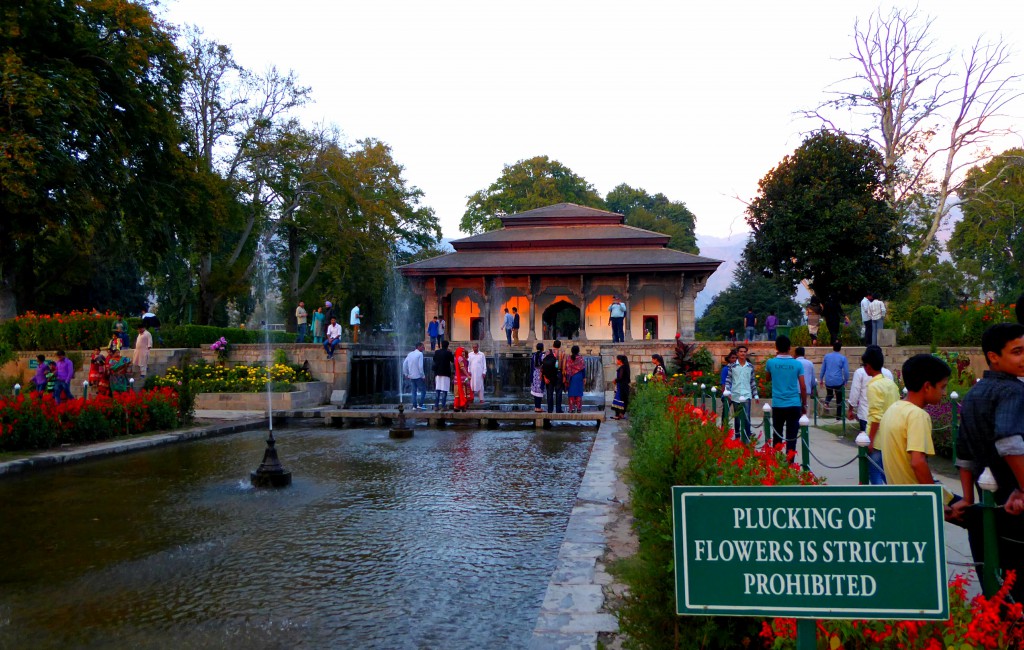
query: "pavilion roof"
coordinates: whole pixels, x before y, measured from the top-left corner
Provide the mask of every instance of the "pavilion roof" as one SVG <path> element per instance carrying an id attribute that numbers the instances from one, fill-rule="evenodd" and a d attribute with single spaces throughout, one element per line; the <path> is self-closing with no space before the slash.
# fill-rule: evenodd
<path id="1" fill-rule="evenodd" d="M 405 276 L 453 276 L 592 273 L 714 271 L 722 261 L 667 248 L 670 236 L 626 225 L 622 214 L 567 203 L 563 203 L 502 217 L 503 228 L 452 241 L 456 252 L 402 266 L 400 270 Z"/>

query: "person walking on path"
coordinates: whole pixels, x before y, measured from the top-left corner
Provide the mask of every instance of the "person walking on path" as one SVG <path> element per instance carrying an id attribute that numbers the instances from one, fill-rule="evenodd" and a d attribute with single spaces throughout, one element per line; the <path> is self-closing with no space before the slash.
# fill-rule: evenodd
<path id="1" fill-rule="evenodd" d="M 893 380 L 889 379 L 881 372 L 884 366 L 884 353 L 878 345 L 872 345 L 867 348 L 862 356 L 865 371 L 870 378 L 866 388 L 868 409 L 867 430 L 870 440 L 868 448 L 869 464 L 869 482 L 873 485 L 881 485 L 886 483 L 884 462 L 881 452 L 874 444 L 880 422 L 887 409 L 900 399 L 899 389 Z"/>
<path id="2" fill-rule="evenodd" d="M 520 315 L 517 308 L 513 306 L 512 310 L 513 316 L 513 328 L 512 332 L 514 345 L 519 345 L 519 333 L 521 322 Z"/>
<path id="3" fill-rule="evenodd" d="M 504 308 L 503 325 L 503 329 L 505 332 L 508 345 L 511 347 L 513 342 L 512 335 L 514 327 L 514 319 L 508 308 Z"/>
<path id="4" fill-rule="evenodd" d="M 133 372 L 137 373 L 143 382 L 147 375 L 149 357 L 153 342 L 152 336 L 145 325 L 140 325 L 138 329 L 139 333 L 136 339 L 135 347 L 136 349 L 133 359 Z"/>
<path id="5" fill-rule="evenodd" d="M 570 356 L 565 359 L 563 366 L 563 380 L 567 390 L 569 413 L 582 413 L 582 401 L 584 389 L 585 373 L 586 366 L 584 357 L 580 353 L 579 345 L 572 345 Z"/>
<path id="6" fill-rule="evenodd" d="M 449 342 L 441 339 L 440 348 L 433 353 L 433 369 L 435 376 L 435 389 L 436 393 L 434 411 L 447 409 L 447 396 L 451 389 L 452 374 L 455 357 L 449 349 Z"/>
<path id="7" fill-rule="evenodd" d="M 313 319 L 313 344 L 322 344 L 323 340 L 325 323 L 325 318 L 322 307 L 318 307 L 314 312 L 312 317 Z"/>
<path id="8" fill-rule="evenodd" d="M 770 444 L 777 445 L 784 442 L 787 452 L 796 452 L 796 448 L 800 416 L 806 412 L 806 401 L 807 391 L 804 382 L 803 365 L 789 354 L 791 346 L 789 338 L 784 335 L 778 337 L 775 343 L 777 355 L 766 362 L 766 373 L 768 380 L 772 382 L 772 438 Z"/>
<path id="9" fill-rule="evenodd" d="M 841 340 L 841 323 L 843 319 L 843 314 L 841 305 L 835 296 L 829 296 L 826 300 L 823 307 L 823 313 L 830 339 L 827 343 L 828 344 Z"/>
<path id="10" fill-rule="evenodd" d="M 46 376 L 49 366 L 44 355 L 40 354 L 36 356 L 37 364 L 36 371 L 33 377 L 33 384 L 36 392 L 42 393 L 46 391 L 46 385 L 47 381 Z"/>
<path id="11" fill-rule="evenodd" d="M 359 303 L 356 304 L 351 311 L 350 316 L 350 326 L 352 327 L 353 335 L 353 345 L 358 343 L 359 330 L 361 322 L 361 312 Z"/>
<path id="12" fill-rule="evenodd" d="M 300 301 L 296 309 L 295 314 L 297 326 L 297 330 L 296 343 L 303 344 L 305 340 L 307 328 L 307 313 L 304 307 L 304 302 Z"/>
<path id="13" fill-rule="evenodd" d="M 473 343 L 472 350 L 468 356 L 468 369 L 470 376 L 470 386 L 473 394 L 483 407 L 484 399 L 485 379 L 487 371 L 485 354 L 479 351 L 479 343 Z"/>
<path id="14" fill-rule="evenodd" d="M 859 431 L 867 432 L 868 404 L 866 390 L 867 384 L 870 379 L 863 364 L 854 372 L 849 397 L 847 401 L 848 406 L 847 419 L 856 419 L 859 426 Z M 881 373 L 890 380 L 894 379 L 889 369 L 883 367 Z"/>
<path id="15" fill-rule="evenodd" d="M 612 329 L 613 343 L 625 341 L 624 336 L 624 323 L 627 310 L 625 305 L 616 294 L 608 308 L 609 314 L 609 323 Z"/>
<path id="16" fill-rule="evenodd" d="M 872 292 L 867 291 L 861 301 L 860 306 L 861 317 L 864 328 L 863 343 L 866 346 L 873 344 L 872 335 L 872 326 L 870 306 L 873 298 Z"/>
<path id="17" fill-rule="evenodd" d="M 1024 576 L 1024 553 L 1019 552 L 1024 545 L 1024 420 L 1024 381 L 1024 324 L 1003 323 L 991 326 L 982 334 L 982 347 L 988 366 L 982 378 L 966 395 L 961 406 L 961 426 L 956 445 L 957 461 L 963 494 L 962 501 L 952 504 L 952 518 L 966 522 L 973 557 L 977 563 L 983 560 L 982 532 L 980 526 L 980 510 L 971 507 L 975 501 L 975 485 L 985 468 L 989 468 L 998 485 L 995 495 L 1000 568 L 1016 570 L 1017 576 Z M 1016 602 L 1024 602 L 1024 580 L 1018 578 L 1010 592 Z"/>
<path id="18" fill-rule="evenodd" d="M 795 348 L 794 352 L 796 359 L 800 362 L 803 369 L 804 382 L 808 395 L 808 400 L 813 403 L 815 391 L 816 391 L 815 370 L 813 363 L 805 357 L 806 352 L 803 346 Z"/>
<path id="19" fill-rule="evenodd" d="M 936 483 L 928 464 L 927 457 L 935 454 L 932 432 L 932 417 L 923 407 L 939 404 L 944 396 L 951 372 L 949 367 L 940 359 L 929 354 L 918 354 L 909 359 L 902 365 L 902 375 L 908 392 L 904 399 L 896 402 L 884 412 L 876 437 L 876 447 L 881 450 L 887 483 L 891 485 L 911 485 L 915 484 L 932 485 Z M 954 496 L 944 489 L 943 505 L 948 507 Z"/>
<path id="20" fill-rule="evenodd" d="M 439 334 L 439 326 L 438 317 L 434 316 L 427 327 L 427 334 L 430 340 L 431 351 L 435 351 L 440 339 Z"/>
<path id="21" fill-rule="evenodd" d="M 746 342 L 754 341 L 755 334 L 755 330 L 757 323 L 757 319 L 752 307 L 750 307 L 744 317 L 745 337 Z"/>
<path id="22" fill-rule="evenodd" d="M 736 362 L 730 365 L 723 396 L 728 394 L 735 415 L 734 432 L 737 437 L 742 439 L 744 443 L 749 443 L 751 439 L 751 402 L 759 402 L 759 397 L 756 376 L 753 364 L 748 361 L 748 350 L 746 346 L 739 346 L 736 351 Z"/>
<path id="23" fill-rule="evenodd" d="M 869 313 L 871 325 L 871 344 L 878 345 L 878 338 L 884 326 L 884 318 L 887 313 L 886 307 L 884 302 L 878 298 L 874 298 L 869 305 Z"/>
<path id="24" fill-rule="evenodd" d="M 769 341 L 775 341 L 777 336 L 778 318 L 773 311 L 770 311 L 768 316 L 765 321 L 765 327 L 767 335 Z"/>
<path id="25" fill-rule="evenodd" d="M 75 399 L 70 389 L 71 383 L 75 372 L 73 363 L 66 355 L 64 350 L 58 350 L 56 354 L 57 356 L 55 382 L 53 393 L 55 401 L 59 405 L 65 396 L 69 400 Z"/>
<path id="26" fill-rule="evenodd" d="M 534 353 L 531 358 L 531 366 L 532 372 L 530 392 L 534 399 L 534 410 L 537 414 L 543 412 L 541 405 L 545 395 L 544 385 L 542 372 L 544 355 L 544 346 L 543 342 L 538 342 Z"/>
<path id="27" fill-rule="evenodd" d="M 424 404 L 426 391 L 423 358 L 424 342 L 417 342 L 414 348 L 406 357 L 403 364 L 403 374 L 409 380 L 411 385 L 412 407 L 415 410 L 427 410 Z"/>
<path id="28" fill-rule="evenodd" d="M 612 405 L 612 410 L 616 414 L 613 419 L 620 420 L 625 419 L 625 415 L 628 408 L 631 376 L 628 359 L 625 355 L 619 354 L 616 358 L 617 369 L 616 367 L 615 390 Z"/>
<path id="29" fill-rule="evenodd" d="M 826 388 L 825 407 L 828 408 L 834 396 L 836 400 L 835 420 L 842 420 L 844 412 L 843 395 L 850 376 L 849 365 L 847 358 L 841 351 L 843 345 L 837 339 L 833 344 L 833 351 L 825 355 L 821 368 L 820 383 Z"/>
<path id="30" fill-rule="evenodd" d="M 443 315 L 438 317 L 438 330 L 439 342 L 446 340 L 447 325 Z"/>
<path id="31" fill-rule="evenodd" d="M 323 344 L 328 360 L 332 359 L 337 346 L 341 343 L 342 330 L 335 317 L 332 317 L 328 326 L 326 333 L 326 339 Z"/>
<path id="32" fill-rule="evenodd" d="M 811 341 L 810 346 L 818 346 L 818 337 L 821 318 L 822 308 L 816 297 L 812 296 L 810 301 L 806 308 L 806 316 L 808 331 Z"/>

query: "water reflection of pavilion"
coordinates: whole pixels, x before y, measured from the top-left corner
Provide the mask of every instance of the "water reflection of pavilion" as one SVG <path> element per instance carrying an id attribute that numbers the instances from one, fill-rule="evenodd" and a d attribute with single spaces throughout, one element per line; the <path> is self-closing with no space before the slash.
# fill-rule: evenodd
<path id="1" fill-rule="evenodd" d="M 642 340 L 648 330 L 652 339 L 672 339 L 678 331 L 686 339 L 694 338 L 694 299 L 721 261 L 667 248 L 670 236 L 625 225 L 623 215 L 568 203 L 562 203 L 502 217 L 503 228 L 451 242 L 456 252 L 400 267 L 414 289 L 424 300 L 426 322 L 440 314 L 448 323 L 451 340 L 504 340 L 502 328 L 504 308 L 517 307 L 521 316 L 520 340 L 527 342 L 558 337 L 592 341 L 611 341 L 612 334 L 608 321 L 608 308 L 615 294 L 627 303 L 626 340 Z"/>

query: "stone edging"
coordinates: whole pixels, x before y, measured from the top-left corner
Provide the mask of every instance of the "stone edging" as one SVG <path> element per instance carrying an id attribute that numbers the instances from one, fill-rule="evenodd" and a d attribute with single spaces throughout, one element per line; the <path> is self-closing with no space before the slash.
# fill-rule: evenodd
<path id="1" fill-rule="evenodd" d="M 0 477 L 115 455 L 196 439 L 219 436 L 266 427 L 266 418 L 262 418 L 224 424 L 194 427 L 178 431 L 139 436 L 127 439 L 90 444 L 72 449 L 51 451 L 16 460 L 0 463 Z"/>
<path id="2" fill-rule="evenodd" d="M 556 567 L 549 582 L 530 645 L 533 649 L 568 648 L 597 648 L 598 633 L 618 631 L 617 619 L 605 610 L 604 586 L 612 582 L 601 561 L 606 551 L 607 542 L 605 528 L 619 504 L 615 499 L 616 472 L 615 467 L 615 434 L 619 422 L 606 421 L 598 431 L 558 556 Z"/>

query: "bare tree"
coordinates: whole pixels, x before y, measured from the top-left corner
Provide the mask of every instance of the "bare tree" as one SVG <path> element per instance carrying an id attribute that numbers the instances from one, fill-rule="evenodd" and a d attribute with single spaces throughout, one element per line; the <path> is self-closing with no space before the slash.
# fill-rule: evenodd
<path id="1" fill-rule="evenodd" d="M 843 133 L 859 133 L 883 154 L 886 200 L 905 215 L 914 238 L 910 259 L 915 264 L 935 244 L 938 231 L 959 199 L 966 169 L 992 158 L 988 142 L 1009 132 L 998 125 L 1008 106 L 1024 94 L 1017 87 L 1022 75 L 1009 72 L 1011 49 L 1002 40 L 986 44 L 980 39 L 958 57 L 940 47 L 930 36 L 934 19 L 919 15 L 917 10 L 894 9 L 886 16 L 880 10 L 863 22 L 855 22 L 854 49 L 846 59 L 856 64 L 857 72 L 833 86 L 830 99 L 803 115 L 823 122 L 828 129 Z M 844 110 L 851 124 L 838 124 Z"/>

